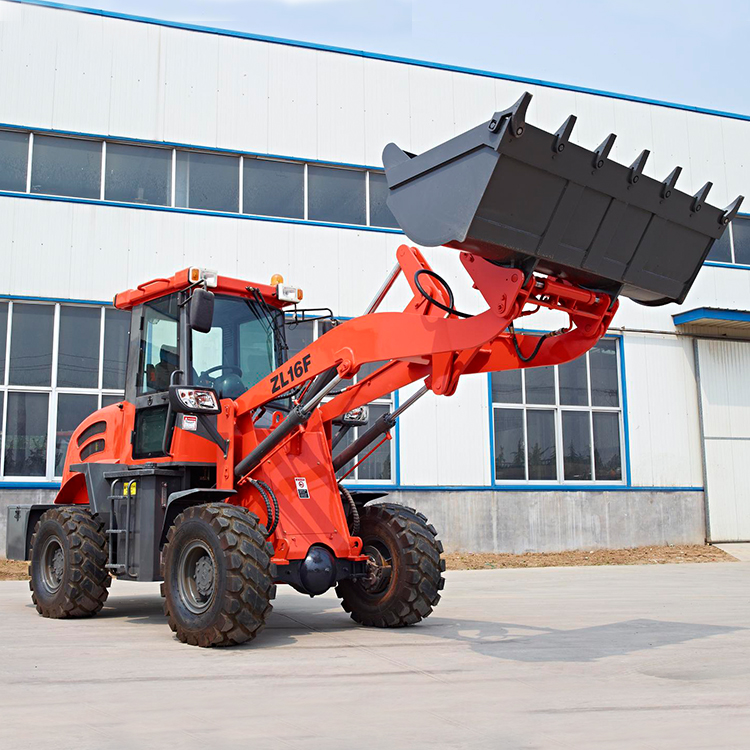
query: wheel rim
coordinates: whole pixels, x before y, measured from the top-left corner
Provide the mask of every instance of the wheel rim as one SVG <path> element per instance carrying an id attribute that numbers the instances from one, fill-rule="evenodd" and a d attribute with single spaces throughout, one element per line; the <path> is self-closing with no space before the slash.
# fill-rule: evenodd
<path id="1" fill-rule="evenodd" d="M 61 587 L 64 574 L 65 566 L 65 555 L 60 540 L 56 537 L 51 537 L 45 543 L 41 557 L 41 571 L 44 584 L 50 593 L 54 593 Z"/>
<path id="2" fill-rule="evenodd" d="M 214 599 L 216 588 L 216 566 L 213 554 L 209 547 L 203 542 L 199 540 L 194 540 L 185 547 L 181 553 L 178 565 L 178 586 L 180 597 L 189 611 L 194 614 L 202 614 L 210 607 Z"/>
<path id="3" fill-rule="evenodd" d="M 390 586 L 393 579 L 393 556 L 389 548 L 382 541 L 373 539 L 366 542 L 363 546 L 363 554 L 369 558 L 366 564 L 367 576 L 359 580 L 362 586 L 369 595 L 382 595 Z"/>

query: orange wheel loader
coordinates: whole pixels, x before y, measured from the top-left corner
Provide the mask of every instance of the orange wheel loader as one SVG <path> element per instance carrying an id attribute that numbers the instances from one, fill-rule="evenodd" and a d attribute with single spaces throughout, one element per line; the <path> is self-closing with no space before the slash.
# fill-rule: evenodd
<path id="1" fill-rule="evenodd" d="M 131 312 L 125 400 L 93 413 L 75 430 L 68 448 L 61 488 L 52 505 L 17 505 L 9 508 L 7 557 L 30 560 L 32 598 L 40 615 L 55 618 L 92 616 L 104 606 L 112 575 L 123 580 L 162 581 L 165 617 L 180 641 L 199 646 L 240 644 L 257 636 L 269 616 L 277 583 L 314 597 L 333 588 L 356 623 L 379 627 L 411 626 L 429 615 L 441 597 L 444 565 L 436 530 L 420 512 L 381 500 L 385 494 L 346 490 L 341 483 L 354 460 L 364 460 L 388 435 L 400 414 L 426 393 L 452 396 L 462 375 L 563 363 L 584 354 L 607 330 L 622 294 L 649 306 L 683 301 L 711 247 L 740 207 L 741 197 L 724 211 L 706 203 L 710 183 L 693 196 L 676 190 L 679 168 L 661 182 L 643 174 L 647 150 L 628 167 L 609 160 L 614 134 L 593 152 L 571 143 L 572 116 L 553 134 L 526 123 L 527 93 L 516 104 L 469 131 L 418 156 L 389 145 L 384 152 L 389 205 L 406 235 L 417 244 L 455 248 L 484 309 L 474 315 L 457 310 L 450 285 L 429 267 L 420 250 L 405 244 L 397 249 L 395 267 L 363 315 L 338 324 L 293 357 L 286 357 L 285 318 L 302 296 L 279 278 L 266 285 L 221 276 L 196 266 L 116 295 L 114 306 Z M 353 441 L 343 439 L 354 424 L 365 425 L 367 403 L 414 382 L 422 386 L 396 410 L 376 420 Z M 514 331 L 514 323 L 542 307 L 564 313 L 568 325 L 554 332 L 531 335 Z M 400 274 L 410 286 L 412 297 L 402 312 L 379 312 L 381 304 Z M 352 380 L 362 366 L 380 362 L 372 374 Z"/>

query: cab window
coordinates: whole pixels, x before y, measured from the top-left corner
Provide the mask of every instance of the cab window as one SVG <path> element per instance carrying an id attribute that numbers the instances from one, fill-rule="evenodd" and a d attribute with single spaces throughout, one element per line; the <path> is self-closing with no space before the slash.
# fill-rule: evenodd
<path id="1" fill-rule="evenodd" d="M 140 355 L 138 389 L 138 395 L 168 390 L 172 373 L 179 368 L 179 309 L 176 295 L 171 295 L 144 304 L 142 333 L 140 345 Z"/>
<path id="2" fill-rule="evenodd" d="M 217 295 L 214 306 L 213 325 L 208 333 L 191 332 L 193 382 L 215 388 L 220 398 L 236 398 L 265 377 L 277 367 L 276 339 L 274 327 L 266 312 L 255 303 L 243 298 Z"/>

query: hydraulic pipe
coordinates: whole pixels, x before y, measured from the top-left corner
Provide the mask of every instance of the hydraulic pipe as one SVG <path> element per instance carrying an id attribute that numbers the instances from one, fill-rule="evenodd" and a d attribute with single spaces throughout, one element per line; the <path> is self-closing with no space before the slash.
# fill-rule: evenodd
<path id="1" fill-rule="evenodd" d="M 334 458 L 333 465 L 334 471 L 338 471 L 379 437 L 394 427 L 399 416 L 430 390 L 425 386 L 404 402 L 398 409 L 393 412 L 382 415 L 371 427 Z"/>
<path id="2" fill-rule="evenodd" d="M 376 311 L 380 305 L 400 273 L 401 269 L 400 265 L 396 264 L 392 269 L 381 287 L 363 314 L 370 314 Z"/>

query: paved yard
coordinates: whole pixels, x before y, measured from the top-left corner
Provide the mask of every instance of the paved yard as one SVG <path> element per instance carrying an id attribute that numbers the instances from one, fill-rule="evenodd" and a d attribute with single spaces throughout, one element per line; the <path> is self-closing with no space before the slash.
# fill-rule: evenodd
<path id="1" fill-rule="evenodd" d="M 750 745 L 750 563 L 718 563 L 635 567 L 561 568 L 451 572 L 438 611 L 421 626 L 399 631 L 366 630 L 351 623 L 332 594 L 312 599 L 281 589 L 268 629 L 253 644 L 229 650 L 203 650 L 179 644 L 165 625 L 157 584 L 114 584 L 108 604 L 100 616 L 88 621 L 56 621 L 41 619 L 30 606 L 27 582 L 0 582 L 0 749 L 13 750 L 140 748 L 275 748 L 367 749 L 438 748 L 577 748 L 644 750 L 651 748 L 746 750 Z"/>

